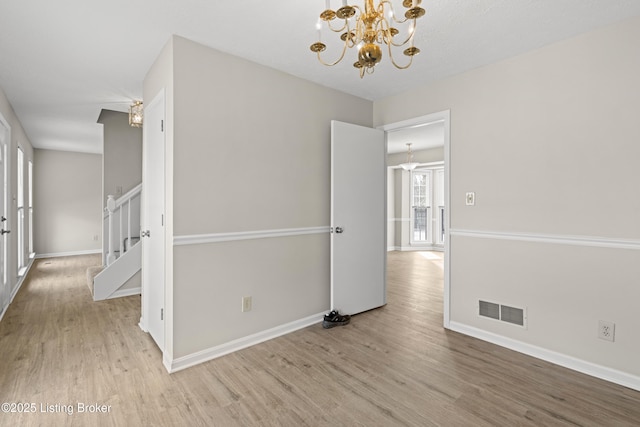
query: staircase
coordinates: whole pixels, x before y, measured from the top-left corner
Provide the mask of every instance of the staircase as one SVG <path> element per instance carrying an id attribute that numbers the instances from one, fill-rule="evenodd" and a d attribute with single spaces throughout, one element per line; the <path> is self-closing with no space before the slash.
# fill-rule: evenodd
<path id="1" fill-rule="evenodd" d="M 107 199 L 107 207 L 105 208 L 103 224 L 103 269 L 99 272 L 95 271 L 89 275 L 97 273 L 90 284 L 94 301 L 96 301 L 139 293 L 139 288 L 124 286 L 141 268 L 140 218 L 141 214 L 141 199 L 142 183 L 116 200 L 111 194 Z"/>

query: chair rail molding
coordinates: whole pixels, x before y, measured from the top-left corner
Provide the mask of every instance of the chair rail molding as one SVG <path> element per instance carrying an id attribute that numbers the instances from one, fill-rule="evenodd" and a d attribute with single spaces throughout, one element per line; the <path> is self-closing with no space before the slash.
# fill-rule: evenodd
<path id="1" fill-rule="evenodd" d="M 249 231 L 203 234 L 191 235 L 181 235 L 173 237 L 173 245 L 176 246 L 204 244 L 232 241 L 248 240 L 268 238 L 285 237 L 315 234 L 322 234 L 330 232 L 330 226 L 320 226 L 316 227 L 295 228 L 281 229 Z"/>
<path id="2" fill-rule="evenodd" d="M 449 235 L 455 236 L 490 239 L 519 241 L 581 246 L 599 247 L 621 249 L 640 250 L 640 240 L 612 238 L 595 236 L 563 235 L 522 232 L 508 232 L 485 230 L 449 229 Z"/>

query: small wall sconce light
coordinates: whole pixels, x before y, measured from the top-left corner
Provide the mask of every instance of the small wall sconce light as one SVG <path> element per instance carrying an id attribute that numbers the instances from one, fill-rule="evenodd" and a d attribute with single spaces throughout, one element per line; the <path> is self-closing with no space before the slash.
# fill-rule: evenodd
<path id="1" fill-rule="evenodd" d="M 143 105 L 142 101 L 135 101 L 129 108 L 129 125 L 133 127 L 142 127 L 143 123 Z"/>

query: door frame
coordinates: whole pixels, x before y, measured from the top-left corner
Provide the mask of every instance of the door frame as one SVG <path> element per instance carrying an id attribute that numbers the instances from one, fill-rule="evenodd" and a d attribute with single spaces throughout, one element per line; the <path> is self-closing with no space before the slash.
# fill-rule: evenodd
<path id="1" fill-rule="evenodd" d="M 450 252 L 451 246 L 449 230 L 450 228 L 450 126 L 450 109 L 401 121 L 383 125 L 377 127 L 385 132 L 414 127 L 440 121 L 444 122 L 444 179 L 445 227 L 444 262 L 444 278 L 443 301 L 443 324 L 445 328 L 450 329 Z"/>
<path id="2" fill-rule="evenodd" d="M 9 199 L 10 187 L 9 183 L 10 169 L 11 138 L 12 132 L 11 126 L 2 113 L 0 113 L 0 123 L 5 127 L 6 131 L 4 143 L 0 143 L 0 147 L 2 159 L 2 167 L 0 172 L 3 176 L 2 188 L 3 208 L 4 212 L 0 212 L 0 215 L 4 215 L 6 219 L 4 224 L 0 224 L 0 228 L 11 229 L 11 216 L 9 206 Z M 0 284 L 2 287 L 3 299 L 0 308 L 0 320 L 3 316 L 6 309 L 11 302 L 14 290 L 9 279 L 9 271 L 11 263 L 11 253 L 10 248 L 11 238 L 11 234 L 5 234 L 1 240 L 0 244 L 3 245 L 2 251 L 2 259 L 0 259 L 0 263 L 3 263 L 1 271 Z"/>

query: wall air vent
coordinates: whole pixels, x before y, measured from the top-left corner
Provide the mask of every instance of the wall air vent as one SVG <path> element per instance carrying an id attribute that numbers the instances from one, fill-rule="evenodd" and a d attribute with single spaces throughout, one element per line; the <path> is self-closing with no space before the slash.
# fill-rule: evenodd
<path id="1" fill-rule="evenodd" d="M 524 326 L 524 309 L 518 308 L 501 305 L 501 320 L 507 322 L 515 324 L 520 326 Z"/>
<path id="2" fill-rule="evenodd" d="M 507 306 L 485 301 L 479 301 L 479 315 L 482 316 L 525 327 L 526 316 L 525 309 Z"/>
<path id="3" fill-rule="evenodd" d="M 479 301 L 479 315 L 482 316 L 491 318 L 499 320 L 500 318 L 500 308 L 499 304 L 483 301 Z"/>

